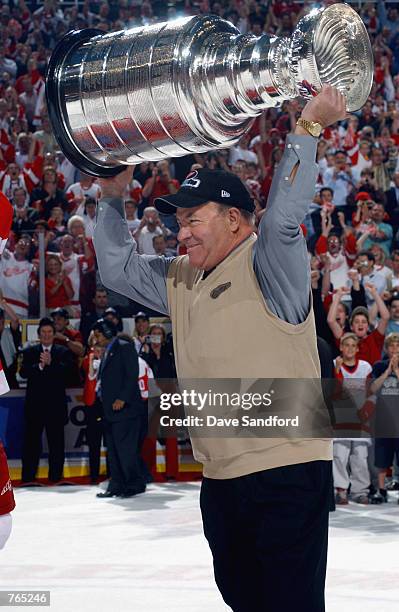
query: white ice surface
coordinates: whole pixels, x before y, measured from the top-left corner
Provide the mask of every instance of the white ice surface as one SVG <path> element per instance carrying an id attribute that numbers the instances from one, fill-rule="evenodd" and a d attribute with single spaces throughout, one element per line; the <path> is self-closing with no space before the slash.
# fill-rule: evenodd
<path id="1" fill-rule="evenodd" d="M 0 590 L 33 589 L 51 591 L 51 611 L 57 612 L 223 612 L 227 610 L 214 584 L 210 551 L 203 536 L 198 498 L 200 485 L 196 483 L 174 483 L 149 486 L 147 494 L 124 500 L 100 500 L 95 497 L 96 487 L 60 487 L 16 490 L 17 509 L 13 512 L 13 531 L 6 547 L 0 554 Z M 392 493 L 391 502 L 382 506 L 362 507 L 352 504 L 331 514 L 331 523 L 327 588 L 327 612 L 397 612 L 399 608 L 399 507 Z"/>

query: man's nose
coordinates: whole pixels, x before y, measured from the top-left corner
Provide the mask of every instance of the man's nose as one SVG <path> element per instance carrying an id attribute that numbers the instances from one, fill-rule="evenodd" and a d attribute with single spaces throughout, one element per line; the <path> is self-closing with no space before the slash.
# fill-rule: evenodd
<path id="1" fill-rule="evenodd" d="M 188 239 L 191 235 L 191 232 L 189 228 L 187 227 L 180 227 L 177 237 L 178 241 L 181 242 Z"/>

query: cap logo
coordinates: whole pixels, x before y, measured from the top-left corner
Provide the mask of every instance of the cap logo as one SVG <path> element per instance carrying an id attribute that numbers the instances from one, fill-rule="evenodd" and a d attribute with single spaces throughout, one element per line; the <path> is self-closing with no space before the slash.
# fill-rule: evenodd
<path id="1" fill-rule="evenodd" d="M 221 197 L 224 198 L 230 198 L 231 196 L 232 195 L 228 192 L 224 190 L 222 190 L 221 193 Z"/>
<path id="2" fill-rule="evenodd" d="M 198 188 L 201 183 L 200 179 L 196 178 L 198 175 L 197 171 L 196 171 L 189 173 L 185 179 L 182 184 L 182 188 L 183 186 L 185 187 Z"/>

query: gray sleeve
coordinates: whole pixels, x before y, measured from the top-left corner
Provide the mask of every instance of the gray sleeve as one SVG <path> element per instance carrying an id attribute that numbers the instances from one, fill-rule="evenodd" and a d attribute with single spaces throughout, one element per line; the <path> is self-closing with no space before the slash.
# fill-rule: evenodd
<path id="1" fill-rule="evenodd" d="M 253 266 L 263 295 L 270 310 L 280 318 L 292 324 L 299 324 L 305 320 L 309 312 L 310 284 L 310 270 L 306 242 L 299 226 L 303 221 L 313 199 L 318 171 L 318 167 L 315 161 L 316 156 L 317 140 L 310 136 L 300 136 L 289 134 L 287 138 L 284 154 L 273 179 L 266 209 L 259 226 L 258 239 L 254 247 Z M 293 169 L 299 162 L 299 166 L 292 184 L 289 177 Z"/>
<path id="2" fill-rule="evenodd" d="M 125 219 L 124 206 L 123 200 L 118 198 L 103 198 L 98 204 L 96 224 L 93 238 L 101 281 L 108 288 L 152 309 L 167 315 L 168 311 L 166 281 L 169 266 L 173 259 L 152 255 L 138 255 L 137 250 L 137 245 L 130 233 Z"/>

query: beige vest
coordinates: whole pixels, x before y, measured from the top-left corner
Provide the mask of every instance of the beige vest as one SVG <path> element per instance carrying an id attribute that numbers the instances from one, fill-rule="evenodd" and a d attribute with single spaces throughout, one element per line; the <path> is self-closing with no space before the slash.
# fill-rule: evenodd
<path id="1" fill-rule="evenodd" d="M 302 324 L 293 325 L 281 320 L 268 309 L 253 270 L 252 248 L 257 237 L 253 235 L 240 244 L 205 280 L 201 280 L 203 273 L 189 265 L 188 256 L 177 257 L 170 265 L 167 281 L 168 302 L 172 326 L 177 372 L 179 379 L 210 379 L 299 378 L 319 380 L 320 374 L 313 310 Z M 238 437 L 234 438 L 194 437 L 192 442 L 195 459 L 203 463 L 205 476 L 218 479 L 226 479 L 281 466 L 318 460 L 332 460 L 332 442 L 326 439 L 250 438 Z M 311 409 L 308 401 L 298 401 L 298 410 Z M 225 291 L 220 291 L 220 285 L 231 283 Z"/>

